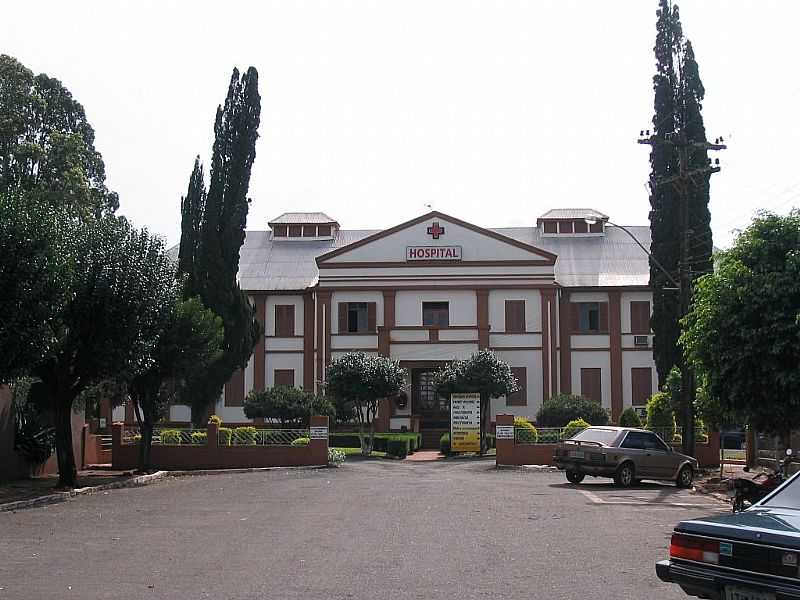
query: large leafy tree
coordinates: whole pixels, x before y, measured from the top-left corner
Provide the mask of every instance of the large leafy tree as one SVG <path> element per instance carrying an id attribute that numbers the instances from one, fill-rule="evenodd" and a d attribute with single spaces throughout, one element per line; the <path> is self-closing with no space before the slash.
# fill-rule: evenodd
<path id="1" fill-rule="evenodd" d="M 72 446 L 71 414 L 76 398 L 91 385 L 108 378 L 127 380 L 153 364 L 155 351 L 167 312 L 172 308 L 175 269 L 160 239 L 132 228 L 125 220 L 108 216 L 84 221 L 73 220 L 66 253 L 71 257 L 65 300 L 52 317 L 49 326 L 52 341 L 40 361 L 33 366 L 32 373 L 42 381 L 54 417 L 60 486 L 75 486 L 77 474 Z"/>
<path id="2" fill-rule="evenodd" d="M 508 364 L 498 358 L 495 353 L 488 350 L 483 350 L 473 354 L 469 359 L 453 361 L 436 373 L 435 382 L 436 393 L 448 398 L 454 393 L 480 393 L 481 427 L 481 453 L 486 451 L 486 441 L 485 434 L 489 427 L 490 417 L 490 400 L 513 393 L 519 389 L 518 384 Z"/>
<path id="3" fill-rule="evenodd" d="M 52 329 L 54 316 L 66 300 L 65 291 L 69 287 L 70 261 L 66 248 L 72 226 L 69 218 L 61 210 L 31 199 L 28 195 L 0 191 L 0 384 L 27 373 L 31 365 L 39 361 L 53 342 Z"/>
<path id="4" fill-rule="evenodd" d="M 732 413 L 743 417 L 754 429 L 782 435 L 786 441 L 791 430 L 800 426 L 800 211 L 795 210 L 785 217 L 763 213 L 739 236 L 730 250 L 719 254 L 716 272 L 703 277 L 697 283 L 691 310 L 685 319 L 681 342 L 689 358 L 703 376 L 704 390 L 718 405 L 717 412 L 723 415 Z"/>
<path id="5" fill-rule="evenodd" d="M 43 74 L 36 75 L 15 59 L 6 55 L 0 55 L 0 159 L 0 192 L 28 192 L 38 199 L 69 210 L 78 216 L 89 217 L 115 211 L 119 204 L 117 194 L 108 190 L 105 184 L 105 167 L 101 156 L 94 146 L 94 131 L 87 120 L 83 106 L 76 101 L 60 81 Z"/>
<path id="6" fill-rule="evenodd" d="M 211 311 L 205 308 L 199 298 L 180 299 L 179 283 L 175 280 L 171 287 L 166 280 L 167 287 L 164 294 L 171 303 L 170 309 L 162 314 L 162 330 L 148 366 L 135 374 L 127 386 L 134 405 L 134 410 L 141 432 L 139 471 L 146 472 L 149 468 L 154 423 L 164 417 L 170 404 L 181 400 L 186 388 L 186 383 L 194 378 L 216 359 L 221 352 L 223 333 L 222 320 Z"/>
<path id="7" fill-rule="evenodd" d="M 307 427 L 310 422 L 310 417 L 314 415 L 324 415 L 335 418 L 335 410 L 329 399 L 323 395 L 317 395 L 312 392 L 289 386 L 276 386 L 262 391 L 252 391 L 244 401 L 244 413 L 249 418 L 263 418 L 273 422 L 277 421 L 281 426 Z"/>
<path id="8" fill-rule="evenodd" d="M 668 0 L 661 0 L 657 16 L 657 32 L 655 45 L 656 73 L 653 78 L 654 100 L 653 134 L 656 138 L 650 155 L 651 171 L 650 221 L 651 225 L 651 253 L 677 279 L 680 260 L 680 194 L 674 185 L 657 183 L 679 173 L 679 152 L 672 142 L 684 134 L 687 140 L 700 143 L 707 141 L 701 110 L 705 92 L 691 43 L 684 38 L 678 8 Z M 654 333 L 654 354 L 660 385 L 664 384 L 672 367 L 684 364 L 678 343 L 680 311 L 679 294 L 672 284 L 655 263 L 651 262 L 650 281 L 654 296 L 652 326 Z M 693 279 L 711 270 L 712 239 L 710 227 L 709 196 L 709 174 L 695 176 L 688 190 L 689 222 L 689 265 Z M 687 171 L 707 167 L 708 158 L 705 150 L 690 145 L 687 154 Z"/>
<path id="9" fill-rule="evenodd" d="M 395 396 L 400 393 L 405 383 L 405 370 L 399 366 L 398 362 L 379 355 L 369 355 L 362 352 L 346 353 L 333 361 L 326 369 L 326 393 L 333 398 L 336 404 L 343 407 L 338 412 L 346 413 L 352 411 L 360 426 L 362 450 L 363 455 L 369 455 L 374 447 L 374 420 L 377 416 L 379 403 L 384 398 Z M 365 435 L 367 428 L 369 435 Z"/>
<path id="10" fill-rule="evenodd" d="M 205 192 L 201 165 L 196 160 L 187 194 L 182 203 L 182 235 L 179 260 L 180 268 L 188 277 L 186 296 L 200 296 L 205 305 L 221 317 L 224 325 L 223 354 L 193 383 L 192 404 L 194 422 L 202 420 L 208 407 L 218 398 L 222 387 L 236 369 L 245 367 L 257 340 L 262 331 L 246 295 L 239 287 L 237 280 L 240 249 L 244 241 L 246 220 L 250 201 L 247 196 L 260 120 L 260 100 L 257 70 L 251 66 L 241 78 L 237 69 L 233 71 L 225 103 L 217 109 L 209 189 Z"/>

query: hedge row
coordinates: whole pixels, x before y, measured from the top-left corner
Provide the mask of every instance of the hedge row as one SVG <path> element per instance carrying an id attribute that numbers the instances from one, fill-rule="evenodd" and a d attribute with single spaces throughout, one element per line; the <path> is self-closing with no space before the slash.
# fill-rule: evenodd
<path id="1" fill-rule="evenodd" d="M 376 433 L 374 437 L 374 451 L 390 453 L 389 448 L 389 442 L 395 440 L 404 440 L 408 447 L 406 454 L 411 454 L 420 448 L 422 439 L 421 434 L 417 433 Z M 331 433 L 329 437 L 329 444 L 332 447 L 349 448 L 361 448 L 360 437 L 358 433 Z"/>

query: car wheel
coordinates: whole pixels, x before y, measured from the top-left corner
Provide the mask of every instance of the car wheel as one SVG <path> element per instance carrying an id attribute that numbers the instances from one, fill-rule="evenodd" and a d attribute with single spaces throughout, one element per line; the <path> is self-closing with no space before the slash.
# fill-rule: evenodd
<path id="1" fill-rule="evenodd" d="M 621 487 L 630 487 L 633 483 L 635 478 L 634 475 L 635 473 L 633 464 L 627 461 L 620 466 L 614 476 L 614 480 L 615 484 Z"/>
<path id="2" fill-rule="evenodd" d="M 677 478 L 676 483 L 678 487 L 687 488 L 691 487 L 693 480 L 693 471 L 692 466 L 686 465 L 679 471 Z"/>
<path id="3" fill-rule="evenodd" d="M 572 471 L 566 471 L 566 476 L 569 482 L 575 484 L 579 484 L 585 479 L 585 474 L 580 472 Z"/>

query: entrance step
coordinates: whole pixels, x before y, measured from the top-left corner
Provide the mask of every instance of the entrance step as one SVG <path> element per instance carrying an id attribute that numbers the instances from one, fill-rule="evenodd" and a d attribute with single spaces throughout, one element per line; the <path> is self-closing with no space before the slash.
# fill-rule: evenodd
<path id="1" fill-rule="evenodd" d="M 426 462 L 431 461 L 442 460 L 446 457 L 437 450 L 420 450 L 408 456 L 405 460 L 412 462 Z"/>

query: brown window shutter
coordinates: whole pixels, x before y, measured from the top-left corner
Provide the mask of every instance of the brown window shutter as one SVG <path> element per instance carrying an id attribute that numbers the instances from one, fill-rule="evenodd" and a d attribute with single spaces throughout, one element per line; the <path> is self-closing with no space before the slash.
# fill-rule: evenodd
<path id="1" fill-rule="evenodd" d="M 278 337 L 289 337 L 294 336 L 295 329 L 294 324 L 294 305 L 275 305 L 275 335 Z"/>
<path id="2" fill-rule="evenodd" d="M 346 333 L 348 330 L 348 303 L 338 303 L 338 333 Z"/>
<path id="3" fill-rule="evenodd" d="M 368 302 L 367 306 L 368 326 L 367 327 L 369 332 L 377 332 L 376 317 L 376 302 Z"/>
<path id="4" fill-rule="evenodd" d="M 505 327 L 505 331 L 509 333 L 523 333 L 525 330 L 525 300 L 505 300 L 505 316 L 506 320 Z"/>
<path id="5" fill-rule="evenodd" d="M 602 332 L 609 332 L 609 306 L 607 302 L 602 302 L 598 303 L 599 307 L 599 330 Z"/>
<path id="6" fill-rule="evenodd" d="M 633 406 L 645 406 L 652 395 L 652 369 L 649 367 L 637 368 L 631 368 L 632 394 L 632 402 Z"/>
<path id="7" fill-rule="evenodd" d="M 527 406 L 527 371 L 526 367 L 511 367 L 512 374 L 517 380 L 519 391 L 509 394 L 506 399 L 506 406 Z"/>
<path id="8" fill-rule="evenodd" d="M 294 370 L 290 369 L 275 369 L 274 372 L 274 386 L 281 386 L 294 387 Z"/>
<path id="9" fill-rule="evenodd" d="M 581 390 L 580 394 L 585 397 L 601 403 L 602 401 L 602 372 L 600 368 L 582 368 L 580 372 L 581 376 Z"/>
<path id="10" fill-rule="evenodd" d="M 640 334 L 650 334 L 650 301 L 633 301 L 630 303 L 631 325 L 631 333 Z"/>
<path id="11" fill-rule="evenodd" d="M 574 302 L 569 304 L 569 330 L 572 332 L 578 332 L 580 328 L 580 307 L 579 303 Z"/>
<path id="12" fill-rule="evenodd" d="M 544 233 L 548 233 L 552 234 L 557 233 L 557 222 L 555 221 L 544 221 L 543 225 L 544 227 Z"/>
<path id="13" fill-rule="evenodd" d="M 244 403 L 244 369 L 237 369 L 232 375 L 230 379 L 224 386 L 224 405 L 228 407 L 241 407 Z"/>

